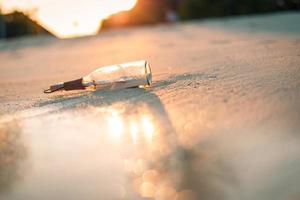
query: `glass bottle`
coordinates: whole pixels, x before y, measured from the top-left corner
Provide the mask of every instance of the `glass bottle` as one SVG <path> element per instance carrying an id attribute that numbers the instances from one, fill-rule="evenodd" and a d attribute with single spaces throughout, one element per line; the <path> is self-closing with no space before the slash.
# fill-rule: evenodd
<path id="1" fill-rule="evenodd" d="M 51 87 L 43 92 L 47 93 L 51 93 L 60 90 L 65 90 L 67 91 L 72 90 L 93 89 L 91 90 L 102 89 L 115 89 L 135 87 L 144 86 L 150 86 L 152 83 L 152 75 L 150 66 L 148 62 L 144 60 L 140 60 L 142 61 L 137 61 L 121 64 L 112 65 L 103 67 L 97 69 L 91 73 L 81 78 L 76 80 L 58 83 L 50 86 Z"/>

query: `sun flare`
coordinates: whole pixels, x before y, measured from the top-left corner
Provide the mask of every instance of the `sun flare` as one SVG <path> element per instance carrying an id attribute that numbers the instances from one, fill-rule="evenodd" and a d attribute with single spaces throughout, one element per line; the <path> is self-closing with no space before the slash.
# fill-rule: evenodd
<path id="1" fill-rule="evenodd" d="M 43 26 L 58 37 L 61 38 L 67 38 L 79 36 L 90 35 L 96 34 L 101 25 L 101 20 L 115 13 L 133 8 L 136 3 L 136 0 L 90 0 L 82 1 L 62 0 L 54 3 L 52 0 L 0 0 L 2 12 L 7 13 L 17 10 L 27 13 L 36 20 Z"/>

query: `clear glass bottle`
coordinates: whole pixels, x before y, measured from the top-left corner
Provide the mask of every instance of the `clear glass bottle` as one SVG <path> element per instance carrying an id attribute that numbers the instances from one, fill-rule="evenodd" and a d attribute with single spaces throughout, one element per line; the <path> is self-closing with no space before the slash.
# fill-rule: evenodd
<path id="1" fill-rule="evenodd" d="M 150 66 L 148 62 L 144 60 L 140 60 L 142 61 L 137 61 L 121 64 L 107 66 L 99 68 L 91 73 L 81 78 L 76 80 L 58 83 L 54 85 L 50 86 L 51 87 L 43 92 L 47 93 L 51 93 L 60 90 L 67 90 L 92 89 L 92 90 L 99 89 L 115 89 L 135 87 L 144 86 L 150 86 L 152 83 L 152 75 Z"/>

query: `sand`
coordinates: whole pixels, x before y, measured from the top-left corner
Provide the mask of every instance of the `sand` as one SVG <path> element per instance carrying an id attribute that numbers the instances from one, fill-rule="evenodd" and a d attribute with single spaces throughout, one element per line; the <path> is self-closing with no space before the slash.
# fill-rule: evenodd
<path id="1" fill-rule="evenodd" d="M 0 199 L 143 199 L 147 198 L 162 199 L 300 199 L 300 140 L 299 136 L 300 106 L 300 13 L 280 13 L 258 16 L 238 17 L 152 26 L 104 32 L 96 36 L 75 39 L 61 40 L 49 37 L 27 38 L 0 42 L 0 110 L 2 114 L 0 121 Z M 80 92 L 61 92 L 45 95 L 41 91 L 54 83 L 78 78 L 101 66 L 141 59 L 149 60 L 153 74 L 153 87 L 145 89 L 129 89 L 113 91 Z"/>

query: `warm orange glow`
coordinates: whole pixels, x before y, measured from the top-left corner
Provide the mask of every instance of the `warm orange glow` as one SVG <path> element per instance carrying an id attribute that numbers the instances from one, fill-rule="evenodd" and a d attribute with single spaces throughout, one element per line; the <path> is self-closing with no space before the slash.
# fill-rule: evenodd
<path id="1" fill-rule="evenodd" d="M 47 29 L 60 38 L 65 38 L 96 34 L 100 26 L 101 20 L 114 13 L 124 10 L 130 10 L 135 4 L 137 0 L 87 0 L 83 1 L 63 0 L 58 1 L 46 0 L 0 0 L 0 4 L 3 12 L 6 13 L 11 12 L 16 9 L 28 13 Z"/>

